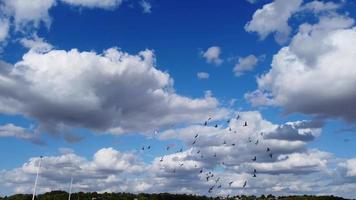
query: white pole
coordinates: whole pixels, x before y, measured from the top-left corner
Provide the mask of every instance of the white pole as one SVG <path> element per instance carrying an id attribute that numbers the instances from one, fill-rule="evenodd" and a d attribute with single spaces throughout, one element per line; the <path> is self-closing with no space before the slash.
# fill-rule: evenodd
<path id="1" fill-rule="evenodd" d="M 39 165 L 37 169 L 37 172 L 34 186 L 32 200 L 36 199 L 35 198 L 36 192 L 36 188 L 38 180 L 40 170 L 41 166 L 41 163 L 43 156 L 40 156 Z"/>
<path id="2" fill-rule="evenodd" d="M 72 184 L 73 182 L 73 177 L 72 175 L 70 184 L 69 195 L 68 200 L 71 200 Z"/>

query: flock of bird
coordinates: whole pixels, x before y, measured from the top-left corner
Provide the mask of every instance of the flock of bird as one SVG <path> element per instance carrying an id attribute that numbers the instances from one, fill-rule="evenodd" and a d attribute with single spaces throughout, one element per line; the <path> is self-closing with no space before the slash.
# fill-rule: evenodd
<path id="1" fill-rule="evenodd" d="M 211 171 L 204 171 L 207 170 L 202 168 L 198 170 L 197 169 L 198 175 L 205 177 L 206 182 L 209 183 L 214 183 L 207 189 L 208 193 L 212 193 L 215 190 L 222 189 L 224 184 L 224 181 L 220 178 L 222 177 L 218 177 Z M 199 139 L 199 133 L 196 133 L 192 139 L 193 139 L 191 145 L 194 148 Z M 272 159 L 273 155 L 270 148 L 266 146 L 266 153 L 268 157 Z M 205 122 L 204 120 L 203 126 L 209 126 L 210 123 L 213 117 L 209 117 Z M 258 139 L 253 142 L 253 141 L 250 136 L 248 139 L 248 143 L 252 143 L 256 145 L 260 144 Z M 257 173 L 258 173 L 256 169 L 253 169 L 251 174 L 253 178 L 257 177 Z M 227 185 L 226 186 L 231 188 L 234 181 L 226 181 Z M 196 154 L 199 155 L 200 153 L 200 158 L 204 157 L 200 149 L 197 149 Z M 245 188 L 247 185 L 247 180 L 244 180 L 242 186 L 241 184 L 241 188 Z M 143 150 L 148 150 L 152 147 L 150 146 L 144 146 L 140 149 Z M 248 127 L 248 122 L 244 121 L 242 125 L 242 127 Z M 237 131 L 235 131 L 230 127 L 228 127 L 229 132 L 237 133 Z M 256 162 L 257 160 L 257 156 L 254 156 L 251 160 L 252 162 Z M 169 151 L 173 145 L 169 145 L 166 147 L 166 151 Z M 180 149 L 175 152 L 177 153 L 182 153 L 184 148 L 180 148 Z M 235 117 L 236 120 L 241 120 L 240 114 Z M 178 167 L 183 167 L 184 163 L 178 163 Z M 175 167 L 172 171 L 173 175 L 177 172 Z M 162 156 L 159 161 L 162 162 L 164 161 L 164 156 Z M 213 158 L 217 157 L 217 153 L 213 153 Z M 220 125 L 216 124 L 212 127 L 218 128 L 219 126 Z M 228 145 L 228 144 L 224 139 L 223 144 L 224 145 Z M 230 124 L 230 120 L 226 120 L 227 124 Z M 235 143 L 231 143 L 232 147 L 233 146 L 237 145 Z M 194 167 L 198 169 L 198 167 L 195 163 Z M 220 164 L 225 165 L 224 161 Z M 263 136 L 263 132 L 261 132 L 260 135 Z M 175 161 L 178 162 L 180 161 Z"/>

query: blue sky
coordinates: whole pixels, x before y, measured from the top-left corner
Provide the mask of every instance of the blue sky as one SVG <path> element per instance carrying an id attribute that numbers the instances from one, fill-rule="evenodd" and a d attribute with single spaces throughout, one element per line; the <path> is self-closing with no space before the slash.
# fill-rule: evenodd
<path id="1" fill-rule="evenodd" d="M 208 127 L 218 124 L 220 132 L 232 126 L 245 135 L 227 136 L 237 140 L 241 152 L 247 156 L 260 155 L 264 150 L 245 147 L 244 138 L 258 138 L 274 148 L 275 159 L 254 163 L 242 158 L 230 159 L 236 155 L 236 150 L 230 150 L 218 159 L 231 161 L 231 165 L 222 171 L 216 161 L 192 159 L 207 170 L 216 171 L 222 177 L 236 176 L 236 185 L 217 191 L 212 195 L 224 195 L 239 192 L 258 194 L 270 191 L 276 194 L 334 194 L 349 197 L 348 191 L 356 188 L 356 161 L 354 96 L 356 75 L 354 54 L 356 5 L 351 1 L 263 0 L 251 1 L 243 0 L 169 1 L 147 0 L 143 1 L 127 0 L 90 1 L 80 0 L 57 0 L 35 1 L 36 7 L 23 0 L 0 0 L 0 86 L 0 159 L 7 161 L 0 164 L 0 176 L 4 180 L 0 195 L 31 191 L 38 155 L 45 155 L 43 181 L 38 192 L 65 188 L 67 183 L 58 179 L 52 170 L 63 162 L 69 166 L 89 167 L 93 174 L 105 178 L 96 181 L 100 187 L 88 184 L 91 176 L 78 178 L 76 190 L 121 191 L 133 185 L 130 192 L 173 192 L 206 194 L 206 184 L 195 178 L 196 186 L 184 186 L 181 190 L 172 186 L 153 188 L 141 171 L 150 170 L 150 180 L 165 181 L 173 185 L 184 180 L 192 181 L 192 170 L 188 166 L 176 177 L 166 174 L 172 170 L 173 161 L 188 163 L 197 147 L 191 144 L 191 138 L 198 132 L 202 141 L 200 147 L 202 152 L 210 153 L 218 148 L 210 143 L 225 137 L 225 133 L 217 134 L 217 130 L 205 128 L 202 124 L 209 116 L 213 118 Z M 246 179 L 250 167 L 258 168 L 264 181 L 271 179 L 272 186 L 262 191 L 257 183 L 251 181 L 245 191 L 238 182 Z M 261 124 L 246 131 L 240 128 L 238 120 L 226 121 L 239 115 L 250 124 Z M 111 172 L 102 174 L 102 162 L 112 161 Z M 157 161 L 163 156 L 172 158 L 171 164 Z M 16 175 L 23 176 L 24 181 L 11 182 Z M 109 177 L 116 177 L 117 181 L 102 184 Z M 152 145 L 152 150 L 141 151 L 142 146 Z M 126 176 L 135 177 L 135 181 L 120 180 Z M 286 180 L 286 186 L 276 184 L 278 179 Z M 199 78 L 198 72 L 204 72 L 209 77 Z M 96 154 L 107 157 L 103 160 L 95 159 Z M 265 136 L 258 136 L 258 132 L 265 132 Z M 134 172 L 127 172 L 129 168 L 138 170 Z M 338 191 L 339 185 L 347 189 Z M 174 152 L 182 147 L 184 152 Z M 327 187 L 319 182 L 330 183 Z M 144 10 L 143 4 L 151 6 Z M 307 134 L 313 139 L 304 139 Z M 124 75 L 117 71 L 128 71 Z M 62 176 L 69 175 L 64 170 Z M 314 180 L 322 175 L 322 180 Z"/>

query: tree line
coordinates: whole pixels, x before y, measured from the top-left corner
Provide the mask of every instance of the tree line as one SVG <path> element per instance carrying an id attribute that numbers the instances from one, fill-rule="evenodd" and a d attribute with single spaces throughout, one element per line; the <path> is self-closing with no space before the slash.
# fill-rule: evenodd
<path id="1" fill-rule="evenodd" d="M 238 199 L 245 200 L 305 200 L 347 200 L 341 197 L 333 196 L 313 196 L 309 195 L 299 196 L 282 196 L 276 197 L 272 195 L 250 196 L 244 196 L 246 195 L 239 196 L 235 196 L 227 198 L 225 197 L 211 197 L 194 195 L 184 194 L 174 194 L 166 193 L 152 194 L 142 193 L 138 194 L 126 193 L 108 193 L 86 192 L 88 193 L 80 192 L 71 194 L 71 200 L 221 200 L 225 199 L 232 200 Z M 64 191 L 53 191 L 37 195 L 35 200 L 68 200 L 68 193 Z M 0 197 L 0 200 L 32 200 L 32 194 L 16 194 L 10 196 Z"/>

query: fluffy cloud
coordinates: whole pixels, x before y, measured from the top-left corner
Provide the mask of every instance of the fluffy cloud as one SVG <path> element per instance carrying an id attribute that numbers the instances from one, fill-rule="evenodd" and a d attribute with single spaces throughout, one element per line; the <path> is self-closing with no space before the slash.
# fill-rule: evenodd
<path id="1" fill-rule="evenodd" d="M 356 77 L 355 58 L 356 52 L 354 47 L 356 44 L 356 29 L 351 27 L 355 21 L 347 17 L 336 15 L 337 16 L 321 17 L 318 23 L 313 25 L 307 24 L 301 25 L 298 33 L 294 36 L 290 45 L 281 49 L 273 58 L 271 70 L 257 79 L 258 88 L 255 92 L 246 94 L 246 97 L 254 104 L 274 105 L 283 107 L 287 113 L 296 112 L 315 115 L 323 117 L 336 117 L 352 122 L 356 122 L 356 112 L 351 108 L 356 100 L 355 92 Z"/>
<path id="2" fill-rule="evenodd" d="M 94 155 L 92 160 L 88 160 L 85 158 L 72 153 L 68 153 L 57 156 L 45 156 L 42 160 L 40 173 L 42 174 L 39 183 L 39 192 L 43 192 L 58 189 L 66 189 L 72 175 L 74 179 L 74 186 L 75 190 L 88 191 L 96 190 L 97 191 L 104 190 L 115 185 L 126 183 L 124 176 L 133 175 L 136 173 L 143 172 L 146 167 L 142 161 L 132 153 L 123 153 L 111 148 L 104 148 L 97 151 Z M 29 193 L 33 185 L 33 178 L 37 170 L 39 162 L 39 158 L 31 158 L 28 162 L 24 163 L 22 167 L 7 171 L 0 172 L 0 176 L 2 180 L 6 180 L 0 183 L 3 187 L 14 187 L 16 192 L 24 192 Z"/>
<path id="3" fill-rule="evenodd" d="M 119 6 L 122 2 L 122 0 L 60 0 L 70 5 L 77 6 L 85 7 L 90 8 L 98 8 L 109 9 L 113 9 Z"/>
<path id="4" fill-rule="evenodd" d="M 149 50 L 142 51 L 137 55 L 131 55 L 112 47 L 101 54 L 93 52 L 80 52 L 75 49 L 69 51 L 53 50 L 46 52 L 30 51 L 23 56 L 23 60 L 19 61 L 13 66 L 3 63 L 0 74 L 0 112 L 8 114 L 20 114 L 38 120 L 40 129 L 52 132 L 65 132 L 74 127 L 88 128 L 97 131 L 118 134 L 136 131 L 148 131 L 173 124 L 200 121 L 210 114 L 214 113 L 223 118 L 227 111 L 218 108 L 218 101 L 208 92 L 204 98 L 193 99 L 176 94 L 173 89 L 173 81 L 168 74 L 157 69 L 155 65 L 155 58 L 153 52 Z"/>
<path id="5" fill-rule="evenodd" d="M 244 74 L 244 72 L 251 71 L 255 68 L 258 62 L 259 61 L 257 57 L 253 55 L 249 55 L 249 56 L 239 58 L 237 63 L 234 68 L 233 71 L 235 75 L 236 76 L 240 76 Z"/>
<path id="6" fill-rule="evenodd" d="M 47 27 L 49 26 L 51 22 L 51 18 L 49 16 L 49 9 L 56 5 L 56 0 L 36 0 L 32 1 L 20 0 L 4 0 L 4 6 L 3 11 L 5 11 L 6 12 L 8 16 L 13 16 L 15 25 L 16 25 L 17 29 L 21 28 L 29 23 L 36 27 L 38 27 L 42 21 Z"/>
<path id="7" fill-rule="evenodd" d="M 209 48 L 204 52 L 202 52 L 202 57 L 205 58 L 208 63 L 211 63 L 216 65 L 220 65 L 224 62 L 223 61 L 220 57 L 221 51 L 220 47 L 216 46 L 213 46 Z"/>
<path id="8" fill-rule="evenodd" d="M 198 79 L 202 80 L 203 79 L 208 79 L 210 77 L 209 73 L 205 72 L 198 72 L 197 75 Z"/>
<path id="9" fill-rule="evenodd" d="M 295 194 L 334 194 L 348 197 L 355 184 L 344 180 L 353 175 L 353 159 L 343 161 L 335 158 L 329 153 L 307 148 L 307 143 L 312 140 L 303 136 L 308 134 L 317 137 L 321 130 L 322 123 L 310 121 L 287 122 L 281 125 L 274 124 L 262 118 L 260 112 L 239 112 L 240 119 L 233 118 L 228 122 L 210 120 L 207 126 L 195 125 L 168 130 L 160 133 L 159 139 L 164 140 L 177 139 L 182 141 L 185 145 L 173 147 L 162 155 L 152 159 L 149 164 L 142 162 L 135 152 L 120 152 L 112 148 L 104 148 L 97 151 L 90 160 L 75 154 L 69 149 L 60 150 L 66 154 L 55 156 L 45 156 L 42 163 L 41 175 L 39 188 L 40 192 L 58 189 L 67 189 L 72 174 L 74 178 L 74 191 L 103 191 L 152 192 L 165 192 L 217 195 L 237 194 L 242 188 L 243 184 L 247 180 L 247 187 L 242 189 L 244 194 L 263 194 L 272 193 L 276 195 Z M 12 188 L 16 192 L 30 192 L 33 184 L 38 158 L 32 158 L 21 167 L 0 172 L 0 178 L 5 181 L 1 183 L 3 187 Z M 221 188 L 216 188 L 209 194 L 208 189 L 212 186 L 221 184 Z M 207 181 L 205 176 L 210 172 L 215 175 Z M 333 163 L 341 161 L 342 165 L 336 168 Z M 257 169 L 257 177 L 252 177 L 253 169 Z M 341 186 L 346 189 L 341 191 L 336 189 Z M 250 160 L 256 155 L 257 161 Z M 269 152 L 273 153 L 273 158 L 269 157 Z M 249 122 L 247 126 L 243 126 L 245 121 Z M 345 172 L 345 176 L 336 174 Z M 333 181 L 337 175 L 338 180 Z M 268 146 L 270 151 L 266 152 Z M 217 129 L 214 124 L 218 124 Z M 195 139 L 196 143 L 192 144 Z"/>
<path id="10" fill-rule="evenodd" d="M 258 33 L 261 39 L 265 39 L 270 33 L 275 33 L 275 38 L 277 42 L 281 44 L 286 42 L 289 36 L 291 29 L 289 25 L 288 26 L 288 21 L 294 13 L 298 11 L 302 3 L 302 0 L 292 0 L 288 1 L 280 0 L 275 0 L 274 2 L 264 5 L 263 8 L 257 10 L 253 15 L 252 20 L 245 25 L 245 30 L 249 32 L 254 32 Z"/>

